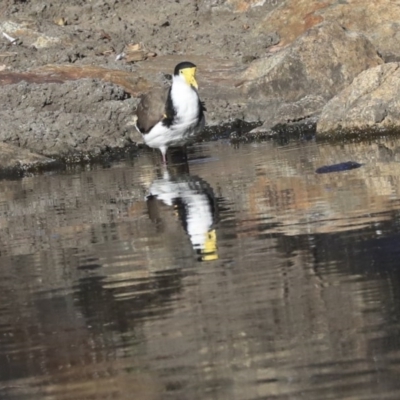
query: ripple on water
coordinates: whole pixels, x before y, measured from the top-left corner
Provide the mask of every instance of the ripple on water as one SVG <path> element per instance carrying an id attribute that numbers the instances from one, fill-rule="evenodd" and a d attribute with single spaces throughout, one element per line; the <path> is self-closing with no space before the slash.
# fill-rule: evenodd
<path id="1" fill-rule="evenodd" d="M 263 399 L 268 398 L 347 399 L 398 398 L 400 296 L 396 286 L 399 280 L 400 194 L 398 162 L 381 148 L 396 149 L 395 140 L 334 146 L 301 141 L 282 145 L 272 142 L 233 146 L 224 141 L 203 143 L 190 149 L 188 165 L 172 161 L 167 170 L 160 165 L 159 154 L 145 150 L 133 159 L 119 162 L 105 169 L 100 166 L 56 174 L 32 176 L 12 181 L 1 181 L 0 200 L 0 397 L 10 399 L 100 399 L 116 398 L 165 399 Z M 335 165 L 352 159 L 363 168 L 322 174 L 314 173 L 321 165 Z"/>

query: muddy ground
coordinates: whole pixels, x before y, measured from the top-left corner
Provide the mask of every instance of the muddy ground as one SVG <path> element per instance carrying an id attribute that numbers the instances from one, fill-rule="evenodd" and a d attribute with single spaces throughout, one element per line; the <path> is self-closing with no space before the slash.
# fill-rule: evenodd
<path id="1" fill-rule="evenodd" d="M 146 75 L 147 64 L 169 56 L 176 60 L 191 60 L 194 55 L 206 66 L 208 58 L 213 69 L 219 60 L 227 60 L 239 66 L 265 54 L 267 48 L 279 42 L 278 36 L 274 33 L 259 36 L 256 41 L 249 33 L 252 25 L 256 24 L 264 14 L 277 5 L 275 1 L 266 1 L 264 5 L 251 8 L 251 2 L 211 0 L 196 1 L 190 0 L 161 1 L 157 0 L 92 0 L 50 1 L 32 0 L 3 0 L 0 7 L 0 29 L 17 40 L 14 44 L 0 35 L 0 68 L 3 74 L 30 71 L 51 64 L 63 66 L 93 66 L 130 72 L 150 81 L 158 80 L 157 84 L 164 84 L 165 74 L 172 72 L 170 63 L 157 63 L 158 75 Z M 3 142 L 27 148 L 42 155 L 72 160 L 100 154 L 113 149 L 123 148 L 137 142 L 139 137 L 132 127 L 131 118 L 138 100 L 136 96 L 119 85 L 83 75 L 80 80 L 57 82 L 42 82 L 10 80 L 4 76 L 0 94 L 0 138 Z M 208 121 L 212 124 L 223 122 L 233 114 L 226 100 L 213 99 L 211 94 L 211 110 Z M 116 57 L 128 49 L 130 45 L 138 45 L 148 59 L 136 61 L 128 57 Z M 244 6 L 248 8 L 246 12 L 235 12 Z M 201 69 L 198 77 L 201 83 Z"/>
<path id="2" fill-rule="evenodd" d="M 180 54 L 185 55 L 195 54 L 213 57 L 245 60 L 265 54 L 265 49 L 272 44 L 276 44 L 277 40 L 274 35 L 261 35 L 256 42 L 249 33 L 252 25 L 256 25 L 262 16 L 277 5 L 277 1 L 266 1 L 263 6 L 251 8 L 245 13 L 234 12 L 234 6 L 230 6 L 228 1 L 208 0 L 199 1 L 191 0 L 175 0 L 161 2 L 157 0 L 95 0 L 91 1 L 81 0 L 70 1 L 56 0 L 50 2 L 38 0 L 6 0 L 2 7 L 2 19 L 26 23 L 32 30 L 44 33 L 49 37 L 62 38 L 59 45 L 40 50 L 24 45 L 12 48 L 19 53 L 9 64 L 12 68 L 25 70 L 32 67 L 51 63 L 64 63 L 95 64 L 121 68 L 121 63 L 115 63 L 115 55 L 123 51 L 125 45 L 132 43 L 142 43 L 150 51 L 160 55 Z M 3 40 L 0 51 L 10 50 L 8 44 Z M 22 42 L 32 42 L 29 38 L 22 38 Z M 126 65 L 127 69 L 135 67 L 132 65 Z"/>

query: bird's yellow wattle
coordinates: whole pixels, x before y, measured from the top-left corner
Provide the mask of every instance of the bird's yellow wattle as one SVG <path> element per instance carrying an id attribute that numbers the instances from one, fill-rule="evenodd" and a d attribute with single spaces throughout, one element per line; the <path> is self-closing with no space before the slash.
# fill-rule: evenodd
<path id="1" fill-rule="evenodd" d="M 214 229 L 206 233 L 207 237 L 204 245 L 204 249 L 202 251 L 202 255 L 201 259 L 204 261 L 213 261 L 218 259 L 219 257 L 217 251 L 217 238 L 215 229 Z"/>
<path id="2" fill-rule="evenodd" d="M 196 79 L 196 68 L 194 67 L 190 68 L 186 68 L 182 70 L 181 71 L 181 72 L 184 77 L 187 84 L 192 86 L 197 89 L 198 89 L 198 85 Z"/>

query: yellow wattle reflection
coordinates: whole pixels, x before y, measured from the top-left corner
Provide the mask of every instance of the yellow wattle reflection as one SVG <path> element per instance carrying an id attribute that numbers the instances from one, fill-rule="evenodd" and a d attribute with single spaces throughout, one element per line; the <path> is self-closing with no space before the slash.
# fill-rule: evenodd
<path id="1" fill-rule="evenodd" d="M 202 255 L 201 259 L 203 260 L 201 261 L 210 261 L 217 260 L 219 257 L 217 251 L 217 237 L 215 229 L 213 229 L 207 233 L 206 238 L 204 245 L 204 250 L 201 251 Z"/>

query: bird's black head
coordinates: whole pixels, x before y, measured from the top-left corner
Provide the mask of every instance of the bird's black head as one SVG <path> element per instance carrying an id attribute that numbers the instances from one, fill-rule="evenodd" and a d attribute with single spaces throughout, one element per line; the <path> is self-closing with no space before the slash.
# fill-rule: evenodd
<path id="1" fill-rule="evenodd" d="M 177 64 L 174 70 L 174 74 L 175 76 L 179 75 L 180 71 L 187 68 L 196 68 L 196 65 L 190 62 L 184 61 L 186 62 L 182 62 L 178 64 Z"/>

